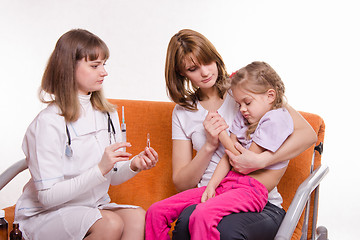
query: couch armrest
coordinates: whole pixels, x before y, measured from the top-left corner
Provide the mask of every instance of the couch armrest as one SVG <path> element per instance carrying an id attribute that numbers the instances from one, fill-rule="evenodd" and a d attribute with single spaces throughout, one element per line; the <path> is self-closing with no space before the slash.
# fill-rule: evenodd
<path id="1" fill-rule="evenodd" d="M 28 168 L 27 167 L 26 159 L 21 159 L 23 160 L 18 161 L 12 165 L 7 169 L 0 175 L 0 190 L 5 186 L 17 175 L 21 172 Z"/>
<path id="2" fill-rule="evenodd" d="M 310 175 L 298 188 L 292 201 L 276 235 L 274 240 L 286 240 L 291 239 L 293 233 L 303 211 L 310 195 L 314 189 L 318 186 L 329 170 L 329 166 L 322 165 L 312 173 Z"/>

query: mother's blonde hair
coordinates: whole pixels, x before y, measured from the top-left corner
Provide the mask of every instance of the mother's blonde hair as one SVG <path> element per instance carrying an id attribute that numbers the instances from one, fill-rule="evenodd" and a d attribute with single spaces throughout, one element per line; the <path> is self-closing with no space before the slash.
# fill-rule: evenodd
<path id="1" fill-rule="evenodd" d="M 42 102 L 47 104 L 54 103 L 60 108 L 61 114 L 67 122 L 72 122 L 77 120 L 80 115 L 80 105 L 78 97 L 78 86 L 75 78 L 76 66 L 77 62 L 83 58 L 87 61 L 94 61 L 100 56 L 103 60 L 107 60 L 109 57 L 109 50 L 105 43 L 97 36 L 86 30 L 80 29 L 74 29 L 67 32 L 60 37 L 48 61 L 44 74 L 43 74 L 41 86 L 39 92 L 39 97 Z M 95 109 L 105 112 L 114 111 L 115 107 L 106 100 L 102 90 L 91 93 L 91 102 Z M 45 98 L 50 96 L 50 101 Z"/>
<path id="2" fill-rule="evenodd" d="M 200 89 L 192 85 L 190 80 L 188 79 L 182 74 L 185 70 L 185 61 L 189 60 L 196 64 L 202 64 L 206 65 L 216 61 L 218 72 L 218 77 L 214 86 L 217 88 L 219 96 L 222 98 L 226 90 L 226 83 L 228 75 L 222 58 L 213 45 L 208 39 L 198 32 L 188 29 L 183 29 L 172 37 L 169 43 L 167 51 L 165 69 L 165 76 L 168 96 L 176 103 L 190 110 L 197 110 L 196 103 L 198 100 L 202 100 L 202 95 Z"/>

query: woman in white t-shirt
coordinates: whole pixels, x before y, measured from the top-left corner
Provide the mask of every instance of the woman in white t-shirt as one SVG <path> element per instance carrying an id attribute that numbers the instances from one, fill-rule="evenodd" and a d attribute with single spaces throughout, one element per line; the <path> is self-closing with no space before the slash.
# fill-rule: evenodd
<path id="1" fill-rule="evenodd" d="M 107 74 L 104 65 L 109 56 L 109 51 L 106 45 L 99 37 L 85 30 L 77 29 L 68 32 L 60 37 L 50 58 L 43 76 L 40 93 L 40 99 L 48 105 L 33 121 L 28 128 L 23 141 L 23 150 L 25 154 L 31 177 L 16 205 L 15 214 L 15 221 L 19 222 L 25 239 L 65 239 L 144 239 L 145 211 L 140 207 L 128 205 L 120 205 L 110 202 L 108 191 L 110 184 L 115 185 L 120 184 L 134 176 L 140 171 L 152 168 L 158 160 L 158 156 L 155 150 L 148 147 L 130 160 L 131 155 L 120 148 L 131 147 L 130 143 L 122 142 L 118 117 L 115 107 L 104 98 L 102 91 L 102 84 Z"/>
<path id="2" fill-rule="evenodd" d="M 172 131 L 173 137 L 173 154 L 172 158 L 173 170 L 173 180 L 176 187 L 180 192 L 188 189 L 207 185 L 221 157 L 225 154 L 223 146 L 219 143 L 218 134 L 232 124 L 239 107 L 234 100 L 226 91 L 226 80 L 228 76 L 222 58 L 210 41 L 196 31 L 185 29 L 180 31 L 171 38 L 167 52 L 165 73 L 168 95 L 177 104 L 173 112 Z M 230 162 L 235 170 L 241 173 L 264 178 L 271 172 L 266 170 L 256 171 L 286 160 L 293 158 L 316 142 L 316 134 L 308 123 L 293 109 L 288 104 L 285 108 L 289 111 L 294 123 L 294 131 L 279 149 L 274 153 L 266 152 L 259 154 L 251 152 L 236 144 L 237 150 L 243 154 L 232 158 Z M 285 212 L 281 207 L 282 199 L 276 188 L 269 193 L 269 199 L 263 211 L 259 213 L 236 213 L 224 217 L 217 227 L 221 235 L 221 239 L 273 239 L 284 216 Z M 189 217 L 195 208 L 194 205 L 185 209 L 179 217 L 173 233 L 173 239 L 190 239 L 188 228 Z M 193 158 L 193 148 L 198 153 Z"/>

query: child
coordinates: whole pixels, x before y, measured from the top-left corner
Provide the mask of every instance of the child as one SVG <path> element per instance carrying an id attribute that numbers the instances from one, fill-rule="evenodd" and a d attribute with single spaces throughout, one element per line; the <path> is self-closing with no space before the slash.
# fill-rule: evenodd
<path id="1" fill-rule="evenodd" d="M 105 43 L 97 36 L 83 29 L 74 29 L 62 35 L 58 41 L 50 58 L 43 76 L 40 92 L 40 100 L 49 105 L 41 111 L 28 128 L 23 141 L 23 150 L 25 154 L 31 177 L 16 205 L 15 214 L 15 221 L 19 222 L 25 239 L 144 239 L 145 211 L 140 207 L 128 205 L 120 205 L 110 202 L 108 191 L 110 184 L 115 185 L 120 184 L 136 175 L 139 171 L 149 169 L 154 166 L 158 159 L 158 155 L 154 149 L 148 147 L 129 161 L 131 154 L 123 151 L 117 151 L 124 147 L 131 147 L 130 143 L 122 142 L 120 133 L 119 119 L 115 107 L 108 102 L 103 95 L 102 84 L 107 74 L 104 66 L 109 56 L 109 51 Z"/>
<path id="2" fill-rule="evenodd" d="M 179 215 L 183 209 L 190 205 L 199 203 L 190 217 L 189 228 L 191 239 L 220 239 L 220 234 L 216 228 L 222 217 L 237 212 L 261 212 L 267 202 L 268 191 L 272 190 L 285 172 L 288 161 L 282 162 L 268 167 L 260 171 L 275 171 L 274 179 L 256 178 L 256 174 L 251 177 L 232 171 L 226 154 L 220 161 L 207 187 L 191 189 L 180 193 L 152 205 L 146 213 L 146 238 L 150 240 L 155 239 L 169 239 L 167 234 L 170 225 Z M 284 85 L 280 78 L 270 66 L 263 62 L 253 62 L 231 76 L 231 90 L 234 98 L 241 107 L 230 130 L 232 141 L 238 141 L 245 147 L 257 152 L 266 151 L 275 152 L 293 131 L 293 120 L 288 112 L 284 107 Z M 229 135 L 224 131 L 219 134 L 219 139 L 226 148 L 235 152 L 233 144 L 229 142 Z"/>

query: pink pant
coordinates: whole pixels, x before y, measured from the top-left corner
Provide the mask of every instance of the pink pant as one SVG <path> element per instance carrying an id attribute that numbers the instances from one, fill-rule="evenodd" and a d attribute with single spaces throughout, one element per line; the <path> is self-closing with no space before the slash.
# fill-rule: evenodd
<path id="1" fill-rule="evenodd" d="M 201 204 L 201 197 L 206 187 L 190 189 L 158 202 L 151 205 L 146 214 L 146 240 L 157 240 L 170 239 L 168 233 L 172 222 L 176 220 L 182 211 L 187 207 L 194 204 L 198 204 L 189 219 L 189 228 L 191 239 L 195 240 L 212 239 L 220 239 L 220 234 L 216 227 L 223 217 L 232 213 L 245 212 L 258 212 L 262 211 L 267 202 L 268 192 L 265 186 L 255 179 L 248 176 L 240 174 L 231 170 L 216 189 L 216 196 Z"/>

